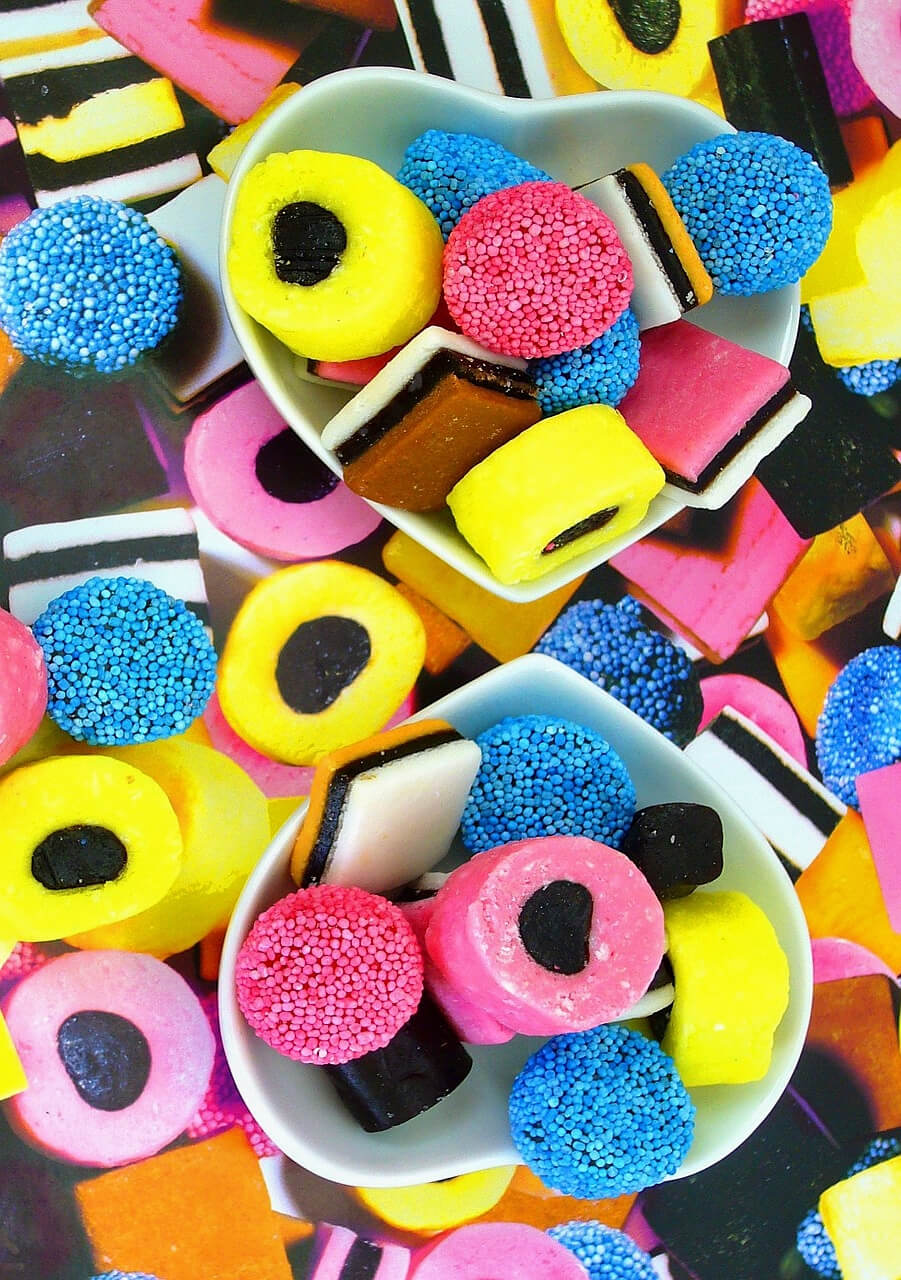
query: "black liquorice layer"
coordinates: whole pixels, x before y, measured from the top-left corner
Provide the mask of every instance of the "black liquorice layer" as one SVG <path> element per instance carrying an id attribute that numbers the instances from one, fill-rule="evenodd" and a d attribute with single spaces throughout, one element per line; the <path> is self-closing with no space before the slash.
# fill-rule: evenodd
<path id="1" fill-rule="evenodd" d="M 698 305 L 697 294 L 686 270 L 654 204 L 638 177 L 628 169 L 620 169 L 613 175 L 643 228 L 651 247 L 677 298 L 682 312 L 690 310 Z"/>
<path id="2" fill-rule="evenodd" d="M 343 466 L 354 462 L 398 425 L 415 406 L 433 391 L 444 377 L 454 375 L 473 384 L 519 399 L 535 399 L 537 392 L 535 384 L 524 371 L 454 351 L 443 347 L 431 356 L 394 397 L 334 450 Z"/>
<path id="3" fill-rule="evenodd" d="M 334 772 L 329 780 L 325 802 L 316 839 L 303 872 L 302 888 L 320 882 L 327 869 L 332 847 L 337 835 L 343 810 L 351 784 L 356 777 L 369 770 L 378 768 L 415 754 L 462 739 L 462 735 L 451 727 L 416 737 L 390 747 L 361 756 Z"/>
<path id="4" fill-rule="evenodd" d="M 140 561 L 159 563 L 197 560 L 199 555 L 198 541 L 195 533 L 129 538 L 93 543 L 35 552 L 5 561 L 5 576 L 10 587 L 95 570 L 99 571 L 132 565 Z"/>
<path id="5" fill-rule="evenodd" d="M 830 836 L 842 817 L 841 812 L 831 806 L 815 792 L 764 743 L 731 716 L 721 714 L 709 725 L 709 731 L 749 765 L 778 791 L 798 813 L 808 820 L 826 837 Z"/>
<path id="6" fill-rule="evenodd" d="M 503 0 L 477 0 L 481 16 L 488 38 L 503 92 L 506 96 L 524 98 L 532 96 Z"/>
<path id="7" fill-rule="evenodd" d="M 353 1243 L 342 1265 L 339 1280 L 375 1280 L 381 1263 L 383 1251 L 381 1247 L 368 1240 L 358 1237 Z"/>
<path id="8" fill-rule="evenodd" d="M 728 441 L 702 471 L 695 482 L 664 467 L 667 482 L 693 493 L 701 493 L 717 478 L 745 447 L 797 394 L 789 378 L 784 385 L 751 417 L 740 431 Z"/>

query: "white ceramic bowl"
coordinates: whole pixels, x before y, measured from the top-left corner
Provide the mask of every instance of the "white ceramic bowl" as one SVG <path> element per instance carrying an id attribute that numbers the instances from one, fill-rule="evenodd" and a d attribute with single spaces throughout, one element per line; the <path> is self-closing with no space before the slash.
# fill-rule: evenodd
<path id="1" fill-rule="evenodd" d="M 660 173 L 695 143 L 733 129 L 719 115 L 689 100 L 654 92 L 600 92 L 540 101 L 498 97 L 413 71 L 379 68 L 344 71 L 324 77 L 285 101 L 250 139 L 232 175 L 223 213 L 220 248 L 222 286 L 229 317 L 250 366 L 280 413 L 316 454 L 340 475 L 342 470 L 334 454 L 321 446 L 320 431 L 348 398 L 346 393 L 306 381 L 295 373 L 295 355 L 240 307 L 231 291 L 226 264 L 236 193 L 246 172 L 271 153 L 304 148 L 354 154 L 371 159 L 396 174 L 408 143 L 429 127 L 490 137 L 574 187 L 630 163 L 643 160 Z M 645 519 L 627 535 L 566 562 L 533 582 L 502 585 L 458 533 L 450 512 L 420 515 L 372 503 L 383 516 L 469 578 L 499 595 L 518 602 L 535 599 L 586 573 L 670 518 L 680 507 L 671 498 L 655 498 Z M 794 346 L 799 314 L 799 287 L 795 286 L 747 298 L 719 297 L 691 314 L 693 322 L 786 364 Z"/>
<path id="2" fill-rule="evenodd" d="M 368 1134 L 349 1116 L 320 1068 L 293 1063 L 258 1039 L 243 1019 L 235 997 L 234 974 L 237 953 L 257 915 L 295 888 L 288 874 L 290 852 L 306 806 L 283 826 L 251 876 L 233 913 L 222 955 L 219 991 L 221 1031 L 227 1057 L 241 1094 L 263 1128 L 292 1160 L 326 1178 L 350 1185 L 393 1186 L 437 1180 L 518 1160 L 508 1127 L 507 1106 L 512 1079 L 541 1040 L 519 1036 L 505 1046 L 470 1047 L 475 1066 L 462 1086 L 428 1113 L 385 1133 Z M 710 1086 L 691 1090 L 698 1114 L 694 1142 L 677 1176 L 698 1172 L 729 1154 L 760 1124 L 786 1087 L 803 1048 L 812 999 L 812 963 L 807 929 L 793 886 L 774 852 L 738 807 L 673 745 L 617 701 L 554 659 L 531 654 L 485 674 L 417 715 L 443 717 L 468 737 L 476 735 L 507 715 L 558 714 L 602 733 L 622 756 L 636 785 L 639 806 L 668 801 L 697 801 L 717 808 L 724 825 L 724 871 L 715 887 L 742 891 L 759 904 L 771 921 L 789 961 L 791 991 L 789 1007 L 777 1031 L 770 1070 L 760 1082 L 738 1086 Z"/>

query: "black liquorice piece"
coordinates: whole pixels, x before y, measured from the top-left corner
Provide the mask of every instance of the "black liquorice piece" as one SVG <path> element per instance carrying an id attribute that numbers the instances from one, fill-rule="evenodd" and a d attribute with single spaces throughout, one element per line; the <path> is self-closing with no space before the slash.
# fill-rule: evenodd
<path id="1" fill-rule="evenodd" d="M 317 714 L 332 705 L 346 687 L 352 684 L 368 662 L 371 655 L 371 645 L 368 630 L 353 619 L 341 616 L 325 615 L 301 623 L 283 645 L 276 664 L 276 680 L 281 697 L 292 710 L 300 714 Z"/>
<path id="2" fill-rule="evenodd" d="M 792 380 L 799 391 L 811 398 L 812 406 L 807 418 L 757 468 L 756 475 L 799 535 L 812 538 L 837 526 L 893 487 L 901 478 L 901 465 L 891 450 L 899 445 L 895 427 L 862 397 L 847 390 L 821 358 L 813 334 L 802 323 L 791 365 Z"/>
<path id="3" fill-rule="evenodd" d="M 414 1118 L 437 1104 L 464 1081 L 472 1067 L 472 1060 L 438 1007 L 425 994 L 417 1011 L 387 1046 L 342 1065 L 323 1067 L 344 1104 L 363 1129 L 369 1132 L 382 1132 Z"/>
<path id="4" fill-rule="evenodd" d="M 807 14 L 799 13 L 746 24 L 710 41 L 708 47 L 727 120 L 738 129 L 776 134 L 796 144 L 812 155 L 828 177 L 833 188 L 852 182 L 853 174 L 829 94 L 828 87 Z"/>
<path id="5" fill-rule="evenodd" d="M 127 860 L 127 848 L 115 834 L 107 828 L 91 824 L 74 824 L 49 833 L 36 847 L 31 858 L 31 875 L 45 888 L 51 890 L 68 890 L 108 883 L 118 878 L 125 868 Z"/>
<path id="6" fill-rule="evenodd" d="M 663 900 L 685 896 L 700 885 L 710 883 L 721 874 L 723 867 L 723 831 L 721 819 L 716 811 L 708 806 L 694 803 L 666 803 L 646 807 L 637 812 L 620 848 L 641 870 L 657 897 Z"/>

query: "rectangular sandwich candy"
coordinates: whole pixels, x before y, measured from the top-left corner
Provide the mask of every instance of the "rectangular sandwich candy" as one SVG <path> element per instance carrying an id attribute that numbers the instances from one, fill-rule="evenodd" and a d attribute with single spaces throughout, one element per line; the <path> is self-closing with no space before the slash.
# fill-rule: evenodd
<path id="1" fill-rule="evenodd" d="M 893 1280 L 898 1274 L 898 1261 L 901 1256 L 901 1214 L 897 1211 L 901 1200 L 901 1155 L 875 1165 L 829 1187 L 820 1197 L 819 1208 L 829 1237 L 834 1245 L 843 1280 Z"/>
<path id="2" fill-rule="evenodd" d="M 613 222 L 632 263 L 635 288 L 630 303 L 641 331 L 677 320 L 683 313 L 709 301 L 713 294 L 712 282 L 691 239 L 662 182 L 648 165 L 639 162 L 575 189 L 599 207 Z"/>
<path id="3" fill-rule="evenodd" d="M 208 628 L 210 619 L 205 584 L 200 562 L 196 528 L 189 512 L 177 507 L 26 527 L 9 533 L 3 540 L 4 571 L 9 587 L 9 609 L 12 614 L 27 625 L 31 625 L 52 599 L 95 576 L 136 577 L 151 582 L 174 597 L 183 600 Z"/>
<path id="4" fill-rule="evenodd" d="M 439 675 L 451 665 L 469 646 L 471 641 L 466 632 L 417 591 L 403 583 L 397 583 L 397 590 L 415 609 L 419 615 L 426 633 L 426 652 L 423 665 L 429 675 Z"/>
<path id="5" fill-rule="evenodd" d="M 738 649 L 809 544 L 797 534 L 761 485 L 752 478 L 726 506 L 715 512 L 695 511 L 689 537 L 670 538 L 663 530 L 648 535 L 613 558 L 610 564 L 630 581 L 632 593 L 638 595 L 658 617 L 688 639 L 712 662 L 722 662 Z"/>
<path id="6" fill-rule="evenodd" d="M 800 12 L 741 25 L 709 42 L 708 48 L 727 120 L 739 130 L 763 132 L 780 135 L 810 153 L 836 187 L 852 182 L 853 175 L 830 96 L 827 82 L 807 14 Z"/>
<path id="7" fill-rule="evenodd" d="M 664 468 L 667 478 L 666 494 L 690 506 L 722 507 L 751 476 L 762 459 L 785 439 L 810 410 L 810 400 L 793 389 L 788 368 L 683 320 L 656 327 L 642 336 L 640 375 L 618 407 L 629 425 Z"/>
<path id="8" fill-rule="evenodd" d="M 495 450 L 540 419 L 536 385 L 525 372 L 525 361 L 493 354 L 464 337 L 432 325 L 413 338 L 339 411 L 322 432 L 322 444 L 336 453 L 346 486 L 366 499 L 415 511 L 440 511 L 454 485 Z"/>
<path id="9" fill-rule="evenodd" d="M 774 847 L 794 879 L 813 861 L 848 809 L 758 726 L 731 707 L 725 707 L 700 735 L 684 749 L 687 756 L 714 778 L 745 812 Z"/>

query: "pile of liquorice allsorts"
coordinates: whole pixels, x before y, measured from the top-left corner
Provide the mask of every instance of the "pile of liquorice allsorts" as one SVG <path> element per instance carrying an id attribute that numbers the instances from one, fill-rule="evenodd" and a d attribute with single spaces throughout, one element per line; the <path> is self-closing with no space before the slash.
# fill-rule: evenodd
<path id="1" fill-rule="evenodd" d="M 345 386 L 363 385 L 322 431 L 349 489 L 370 501 L 421 514 L 450 509 L 458 530 L 502 584 L 538 579 L 556 565 L 630 534 L 661 490 L 690 506 L 721 508 L 803 419 L 810 405 L 782 365 L 681 319 L 718 293 L 752 295 L 796 282 L 820 255 L 833 220 L 828 180 L 809 154 L 787 140 L 752 131 L 699 143 L 660 176 L 637 162 L 573 189 L 488 138 L 431 129 L 410 142 L 397 181 L 365 159 L 304 151 L 272 155 L 248 171 L 238 192 L 229 256 L 230 279 L 240 304 L 297 354 L 299 374 Z M 375 215 L 374 191 L 385 193 Z"/>
<path id="2" fill-rule="evenodd" d="M 464 1081 L 473 1064 L 462 1043 L 502 1044 L 518 1033 L 551 1037 L 517 1075 L 510 1099 L 510 1128 L 521 1156 L 548 1186 L 578 1197 L 618 1196 L 643 1189 L 677 1172 L 693 1138 L 695 1108 L 687 1089 L 706 1084 L 736 1084 L 763 1078 L 769 1068 L 774 1036 L 788 1001 L 788 965 L 772 926 L 760 908 L 744 894 L 709 889 L 723 870 L 723 831 L 718 814 L 705 805 L 668 803 L 637 809 L 635 789 L 623 761 L 599 734 L 562 718 L 532 715 L 504 719 L 470 741 L 442 720 L 424 720 L 387 731 L 320 760 L 290 862 L 297 890 L 260 913 L 238 953 L 235 976 L 239 1006 L 256 1035 L 287 1058 L 324 1069 L 342 1102 L 365 1129 L 379 1133 L 436 1107 Z M 450 850 L 458 831 L 470 857 L 447 875 L 430 873 Z M 656 1037 L 620 1023 L 651 1016 Z"/>

